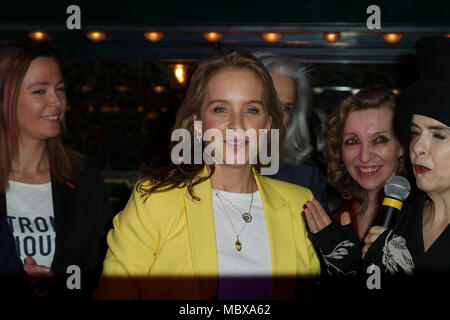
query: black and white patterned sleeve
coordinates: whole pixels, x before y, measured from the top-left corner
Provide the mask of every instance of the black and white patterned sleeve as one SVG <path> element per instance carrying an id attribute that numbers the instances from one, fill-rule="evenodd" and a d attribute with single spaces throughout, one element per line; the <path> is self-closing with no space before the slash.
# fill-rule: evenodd
<path id="1" fill-rule="evenodd" d="M 361 254 L 361 250 L 358 244 L 356 236 L 354 232 L 352 224 L 349 224 L 341 227 L 333 220 L 328 226 L 313 235 L 327 268 L 327 272 L 331 277 L 352 276 L 357 275 L 362 265 Z"/>

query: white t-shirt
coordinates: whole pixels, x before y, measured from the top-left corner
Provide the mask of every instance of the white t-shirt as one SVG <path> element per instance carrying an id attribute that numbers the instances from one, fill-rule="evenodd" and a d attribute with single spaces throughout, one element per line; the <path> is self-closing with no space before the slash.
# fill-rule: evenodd
<path id="1" fill-rule="evenodd" d="M 251 194 L 233 193 L 213 189 L 213 205 L 218 261 L 219 289 L 219 299 L 261 298 L 267 296 L 267 294 L 260 295 L 262 291 L 271 291 L 270 284 L 265 281 L 253 281 L 248 278 L 259 277 L 272 277 L 271 254 L 265 218 L 259 191 L 253 193 L 253 203 L 251 211 L 252 221 L 247 224 L 239 237 L 242 247 L 241 252 L 235 248 L 236 234 L 240 232 L 245 223 L 240 213 L 248 212 L 251 200 Z M 241 211 L 239 212 L 232 206 L 230 202 Z M 230 218 L 236 230 L 231 226 Z M 245 277 L 245 281 L 238 278 Z M 219 193 L 219 198 L 215 193 Z"/>
<path id="2" fill-rule="evenodd" d="M 9 181 L 9 187 L 6 193 L 7 217 L 9 226 L 15 239 L 16 249 L 22 261 L 28 256 L 31 256 L 38 264 L 50 267 L 53 260 L 55 249 L 55 238 L 54 217 L 52 195 L 51 182 L 43 184 L 29 184 L 12 181 Z"/>

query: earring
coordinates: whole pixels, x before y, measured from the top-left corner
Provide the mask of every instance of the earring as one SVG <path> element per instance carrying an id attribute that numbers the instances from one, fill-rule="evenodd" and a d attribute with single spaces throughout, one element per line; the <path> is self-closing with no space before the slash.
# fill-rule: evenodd
<path id="1" fill-rule="evenodd" d="M 198 131 L 196 131 L 196 137 L 200 143 L 202 140 L 202 133 Z"/>

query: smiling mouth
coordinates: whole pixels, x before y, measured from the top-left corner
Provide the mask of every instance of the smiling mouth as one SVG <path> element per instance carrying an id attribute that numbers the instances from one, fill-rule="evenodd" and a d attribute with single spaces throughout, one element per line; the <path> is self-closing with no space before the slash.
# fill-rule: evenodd
<path id="1" fill-rule="evenodd" d="M 365 176 L 370 176 L 375 174 L 376 173 L 377 173 L 381 166 L 376 166 L 374 167 L 357 167 L 359 174 Z"/>
<path id="2" fill-rule="evenodd" d="M 41 117 L 41 119 L 48 120 L 60 120 L 61 118 L 61 114 L 57 115 L 53 115 L 45 116 Z"/>

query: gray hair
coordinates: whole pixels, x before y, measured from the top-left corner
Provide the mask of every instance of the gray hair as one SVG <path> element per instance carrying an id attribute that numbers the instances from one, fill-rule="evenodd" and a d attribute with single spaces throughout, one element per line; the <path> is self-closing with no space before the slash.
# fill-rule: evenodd
<path id="1" fill-rule="evenodd" d="M 296 97 L 291 114 L 290 120 L 286 127 L 286 134 L 285 139 L 280 157 L 281 161 L 291 165 L 298 165 L 308 158 L 313 149 L 307 121 L 307 115 L 309 108 L 311 99 L 310 78 L 307 67 L 293 58 L 280 55 L 269 52 L 255 52 L 254 55 L 262 62 L 269 72 L 275 72 L 288 77 L 295 81 L 296 93 Z"/>

